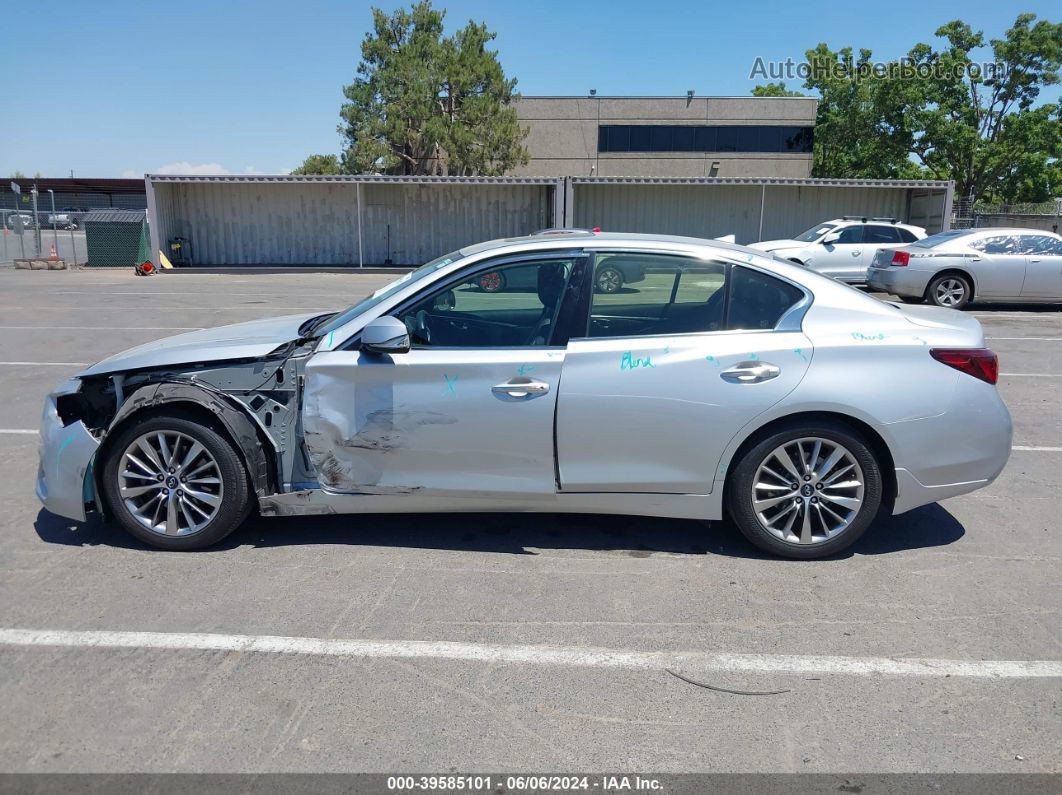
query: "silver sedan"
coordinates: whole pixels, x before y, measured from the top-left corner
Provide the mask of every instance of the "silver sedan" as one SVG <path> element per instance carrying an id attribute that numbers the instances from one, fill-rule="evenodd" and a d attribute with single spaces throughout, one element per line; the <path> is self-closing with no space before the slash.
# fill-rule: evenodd
<path id="1" fill-rule="evenodd" d="M 868 272 L 868 283 L 871 288 L 895 295 L 909 303 L 929 302 L 935 305 L 959 309 L 972 302 L 1062 303 L 1062 238 L 1058 234 L 1029 229 L 983 228 L 946 231 L 926 238 L 899 249 L 878 251 Z"/>
<path id="2" fill-rule="evenodd" d="M 752 543 L 779 556 L 813 558 L 836 553 L 856 541 L 881 512 L 897 513 L 984 487 L 1001 472 L 1010 454 L 1011 419 L 996 390 L 997 362 L 976 319 L 945 309 L 887 305 L 832 279 L 740 246 L 689 238 L 585 232 L 494 241 L 462 249 L 425 265 L 342 312 L 291 316 L 187 333 L 111 356 L 59 387 L 45 401 L 37 492 L 48 511 L 79 520 L 96 510 L 151 546 L 181 551 L 215 544 L 256 510 L 263 515 L 465 511 L 587 512 L 713 520 L 729 516 Z M 645 279 L 611 294 L 595 290 L 595 274 L 618 261 L 637 264 Z M 478 281 L 488 272 L 529 289 L 484 292 Z"/>

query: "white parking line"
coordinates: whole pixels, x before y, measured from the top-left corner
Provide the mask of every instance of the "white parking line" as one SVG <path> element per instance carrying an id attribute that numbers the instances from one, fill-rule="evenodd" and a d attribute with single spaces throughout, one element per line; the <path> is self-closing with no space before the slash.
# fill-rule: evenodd
<path id="1" fill-rule="evenodd" d="M 5 366 L 76 366 L 83 367 L 88 366 L 88 363 L 72 362 L 44 362 L 22 361 L 0 361 L 0 365 Z"/>
<path id="2" fill-rule="evenodd" d="M 1027 337 L 986 337 L 985 340 L 1014 341 L 1045 341 L 1062 342 L 1062 338 Z"/>
<path id="3" fill-rule="evenodd" d="M 1049 452 L 1062 452 L 1062 447 L 1038 446 L 1012 446 L 1012 451 L 1026 451 Z"/>
<path id="4" fill-rule="evenodd" d="M 111 327 L 89 326 L 39 326 L 0 326 L 0 330 L 87 330 L 91 331 L 108 330 L 172 330 L 176 331 L 189 330 L 200 330 L 204 327 Z"/>
<path id="5" fill-rule="evenodd" d="M 1025 373 L 999 373 L 999 377 L 1031 377 L 1054 378 L 1062 378 L 1062 375 L 1058 374 L 1045 374 L 1039 373 L 1035 374 Z"/>
<path id="6" fill-rule="evenodd" d="M 146 632 L 10 629 L 0 629 L 0 645 L 77 648 L 126 648 L 158 650 L 200 650 L 363 658 L 438 659 L 466 662 L 523 664 L 588 668 L 655 669 L 671 668 L 744 673 L 872 675 L 931 677 L 1006 678 L 1062 678 L 1062 662 L 1049 660 L 965 660 L 753 654 L 718 654 L 706 652 L 649 652 L 602 648 L 506 645 L 437 641 L 342 640 L 306 637 Z"/>
<path id="7" fill-rule="evenodd" d="M 35 430 L 23 429 L 0 429 L 0 434 L 9 434 L 28 435 L 32 434 L 35 435 L 39 432 Z"/>

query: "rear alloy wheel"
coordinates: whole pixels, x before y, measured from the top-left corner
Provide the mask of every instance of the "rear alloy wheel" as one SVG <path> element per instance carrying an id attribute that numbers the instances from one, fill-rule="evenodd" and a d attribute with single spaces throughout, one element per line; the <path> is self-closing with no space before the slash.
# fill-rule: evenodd
<path id="1" fill-rule="evenodd" d="M 824 423 L 813 427 L 781 431 L 760 442 L 746 453 L 733 471 L 728 487 L 728 504 L 732 517 L 745 537 L 762 549 L 788 558 L 811 559 L 833 554 L 856 542 L 877 515 L 882 500 L 882 481 L 879 467 L 872 452 L 860 438 L 843 426 Z"/>
<path id="2" fill-rule="evenodd" d="M 478 277 L 478 286 L 484 291 L 490 293 L 495 293 L 504 290 L 506 283 L 504 274 L 497 272 L 488 272 Z"/>
<path id="3" fill-rule="evenodd" d="M 931 303 L 937 306 L 958 309 L 963 308 L 970 300 L 972 296 L 972 289 L 967 279 L 956 274 L 945 274 L 932 280 L 927 288 L 926 297 Z"/>
<path id="4" fill-rule="evenodd" d="M 595 288 L 597 292 L 607 294 L 613 294 L 619 291 L 625 281 L 622 273 L 617 268 L 606 266 L 598 270 L 595 279 Z"/>
<path id="5" fill-rule="evenodd" d="M 124 529 L 146 543 L 163 549 L 188 550 L 210 546 L 231 533 L 246 518 L 251 506 L 252 494 L 244 466 L 231 443 L 212 429 L 187 419 L 176 417 L 153 417 L 126 427 L 115 440 L 103 471 L 103 490 L 111 512 Z"/>

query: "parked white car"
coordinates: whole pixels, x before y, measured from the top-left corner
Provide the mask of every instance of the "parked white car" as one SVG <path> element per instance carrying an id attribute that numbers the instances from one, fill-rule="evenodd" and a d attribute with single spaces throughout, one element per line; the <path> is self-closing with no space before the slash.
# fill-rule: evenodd
<path id="1" fill-rule="evenodd" d="M 821 223 L 792 239 L 770 240 L 752 244 L 750 247 L 805 266 L 815 271 L 848 283 L 866 284 L 868 269 L 878 250 L 897 248 L 927 237 L 926 229 L 901 223 L 895 218 L 851 216 L 844 217 Z"/>

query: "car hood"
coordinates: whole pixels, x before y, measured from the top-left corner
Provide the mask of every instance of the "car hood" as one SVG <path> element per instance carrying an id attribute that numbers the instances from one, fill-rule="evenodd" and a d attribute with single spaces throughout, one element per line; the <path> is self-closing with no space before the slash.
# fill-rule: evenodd
<path id="1" fill-rule="evenodd" d="M 802 248 L 809 244 L 791 239 L 779 239 L 777 240 L 761 241 L 761 242 L 750 244 L 748 247 L 759 250 L 769 252 L 780 249 L 793 248 Z"/>
<path id="2" fill-rule="evenodd" d="M 143 344 L 113 355 L 95 364 L 78 374 L 83 377 L 126 371 L 183 364 L 263 357 L 279 346 L 297 338 L 299 327 L 309 319 L 321 316 L 322 311 L 257 320 L 188 332 Z"/>

